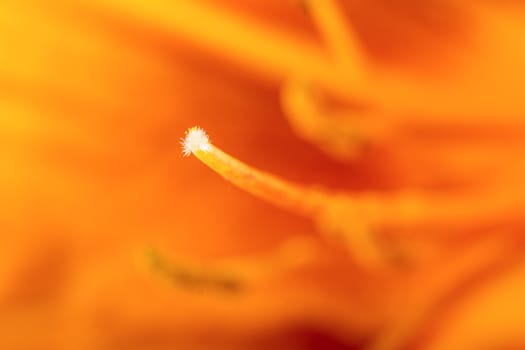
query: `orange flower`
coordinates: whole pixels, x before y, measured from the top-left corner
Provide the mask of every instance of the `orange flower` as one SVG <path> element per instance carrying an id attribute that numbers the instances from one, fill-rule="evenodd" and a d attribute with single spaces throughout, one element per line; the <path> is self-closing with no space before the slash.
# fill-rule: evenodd
<path id="1" fill-rule="evenodd" d="M 432 1 L 320 1 L 190 0 L 166 1 L 120 0 L 103 1 L 33 0 L 0 4 L 0 108 L 2 149 L 0 226 L 4 240 L 0 253 L 0 349 L 308 349 L 315 348 L 410 349 L 493 349 L 525 347 L 522 242 L 524 193 L 521 189 L 525 143 L 525 91 L 520 86 L 525 77 L 524 10 L 520 3 Z M 211 140 L 198 129 L 190 129 L 185 149 L 237 187 L 231 185 L 192 159 L 184 159 L 178 142 L 185 129 L 200 124 L 211 136 Z"/>

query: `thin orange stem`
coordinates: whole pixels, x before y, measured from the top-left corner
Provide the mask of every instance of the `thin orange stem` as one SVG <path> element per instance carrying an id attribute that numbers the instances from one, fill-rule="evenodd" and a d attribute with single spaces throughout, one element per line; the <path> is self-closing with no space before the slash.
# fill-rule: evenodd
<path id="1" fill-rule="evenodd" d="M 356 82 L 361 80 L 364 73 L 364 61 L 361 48 L 357 39 L 348 21 L 344 16 L 336 0 L 309 0 L 308 7 L 317 26 L 326 44 L 338 67 L 346 74 L 346 78 L 354 79 Z"/>
<path id="2" fill-rule="evenodd" d="M 275 205 L 303 215 L 313 215 L 321 206 L 319 202 L 320 198 L 320 193 L 288 182 L 272 175 L 253 168 L 227 154 L 211 144 L 207 136 L 203 130 L 195 127 L 188 130 L 186 137 L 183 142 L 184 152 L 187 155 L 191 153 L 209 167 L 230 182 L 242 189 L 262 199 Z"/>

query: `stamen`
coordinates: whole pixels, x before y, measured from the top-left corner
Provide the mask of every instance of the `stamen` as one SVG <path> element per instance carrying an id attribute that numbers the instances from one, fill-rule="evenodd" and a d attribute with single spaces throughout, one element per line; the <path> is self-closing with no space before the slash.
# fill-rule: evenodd
<path id="1" fill-rule="evenodd" d="M 201 128 L 193 127 L 188 130 L 182 144 L 185 155 L 191 153 L 209 167 L 230 182 L 242 189 L 270 203 L 298 214 L 312 218 L 332 239 L 337 238 L 346 243 L 358 261 L 367 265 L 376 264 L 383 259 L 383 254 L 375 243 L 370 225 L 373 221 L 370 215 L 371 211 L 358 200 L 350 198 L 341 201 L 341 197 L 330 195 L 321 191 L 293 184 L 272 175 L 253 168 L 225 153 L 210 143 L 209 139 Z"/>
<path id="2" fill-rule="evenodd" d="M 319 210 L 319 193 L 315 191 L 289 183 L 272 175 L 253 168 L 239 161 L 212 145 L 204 130 L 198 127 L 192 127 L 186 132 L 186 136 L 182 141 L 183 154 L 186 155 L 192 154 L 209 167 L 230 182 L 242 189 L 277 206 L 284 208 L 303 215 L 312 215 Z"/>
<path id="3" fill-rule="evenodd" d="M 391 128 L 385 118 L 371 111 L 357 107 L 346 106 L 342 109 L 331 108 L 326 104 L 318 90 L 314 90 L 311 85 L 297 79 L 288 79 L 283 85 L 281 92 L 281 101 L 285 115 L 298 136 L 312 143 L 331 156 L 344 161 L 354 158 L 361 153 L 365 145 L 380 142 Z"/>
<path id="4" fill-rule="evenodd" d="M 243 288 L 243 282 L 237 276 L 215 273 L 209 271 L 205 272 L 195 268 L 190 268 L 184 264 L 177 264 L 167 260 L 156 250 L 148 250 L 146 257 L 153 271 L 154 271 L 167 278 L 177 285 L 190 289 L 205 289 L 217 290 L 232 293 L 240 292 Z"/>
<path id="5" fill-rule="evenodd" d="M 186 259 L 167 257 L 154 248 L 150 248 L 145 251 L 145 260 L 152 271 L 169 280 L 182 288 L 204 290 L 214 290 L 228 292 L 241 292 L 262 281 L 274 277 L 276 273 L 285 273 L 310 264 L 320 253 L 318 244 L 310 237 L 295 237 L 287 240 L 276 248 L 260 255 L 239 256 L 231 258 L 225 258 L 205 263 L 190 262 Z"/>
<path id="6" fill-rule="evenodd" d="M 321 33 L 330 52 L 335 60 L 338 68 L 347 73 L 346 78 L 353 78 L 357 81 L 362 80 L 364 60 L 362 56 L 362 50 L 354 33 L 349 25 L 348 21 L 343 15 L 335 0 L 308 0 L 308 6 L 309 10 Z"/>
<path id="7" fill-rule="evenodd" d="M 319 190 L 293 184 L 272 175 L 253 168 L 241 162 L 212 145 L 203 129 L 195 127 L 188 130 L 182 144 L 184 154 L 192 154 L 228 181 L 242 189 L 272 204 L 312 219 L 318 224 L 322 232 L 333 240 L 338 240 L 349 248 L 357 261 L 367 266 L 376 266 L 384 261 L 387 253 L 377 240 L 386 236 L 399 237 L 414 231 L 430 234 L 434 232 L 448 232 L 452 235 L 462 232 L 472 232 L 477 224 L 486 226 L 493 222 L 499 222 L 512 219 L 514 213 L 510 208 L 522 207 L 506 198 L 497 200 L 495 195 L 478 196 L 489 200 L 475 200 L 468 194 L 450 198 L 440 198 L 433 196 L 405 192 L 384 196 L 379 196 L 372 194 L 332 194 Z M 465 203 L 488 203 L 473 206 Z M 480 222 L 479 217 L 487 218 Z"/>
<path id="8" fill-rule="evenodd" d="M 210 149 L 210 144 L 209 139 L 207 135 L 204 130 L 198 127 L 192 127 L 186 131 L 186 136 L 181 142 L 183 148 L 183 152 L 184 156 L 188 156 L 192 153 L 198 150 L 209 151 Z"/>

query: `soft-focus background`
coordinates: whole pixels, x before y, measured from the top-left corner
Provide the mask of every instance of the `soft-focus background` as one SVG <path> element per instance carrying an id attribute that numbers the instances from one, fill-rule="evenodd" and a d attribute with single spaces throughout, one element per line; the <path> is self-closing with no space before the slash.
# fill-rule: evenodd
<path id="1" fill-rule="evenodd" d="M 73 1 L 9 0 L 0 3 L 0 296 L 0 350 L 71 349 L 525 349 L 525 267 L 523 258 L 525 143 L 525 5 L 522 1 L 314 0 L 108 0 Z M 181 157 L 180 140 L 187 128 L 196 124 L 206 129 L 215 145 L 245 162 L 297 184 L 322 189 L 337 197 L 369 196 L 380 200 L 401 194 L 426 202 L 417 220 L 387 201 L 380 214 L 384 220 L 374 226 L 385 250 L 396 257 L 377 267 L 356 260 L 356 247 L 325 232 L 326 225 L 278 208 L 234 187 L 195 159 Z M 347 232 L 357 224 L 344 208 L 326 220 Z"/>

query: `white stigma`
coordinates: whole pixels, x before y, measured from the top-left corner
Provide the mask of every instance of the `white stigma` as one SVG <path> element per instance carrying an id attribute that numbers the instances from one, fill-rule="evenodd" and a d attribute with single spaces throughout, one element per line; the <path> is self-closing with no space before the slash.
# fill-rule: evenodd
<path id="1" fill-rule="evenodd" d="M 198 150 L 207 152 L 211 150 L 211 146 L 207 135 L 205 131 L 199 127 L 192 127 L 186 131 L 186 136 L 181 142 L 184 156 L 188 156 Z"/>

